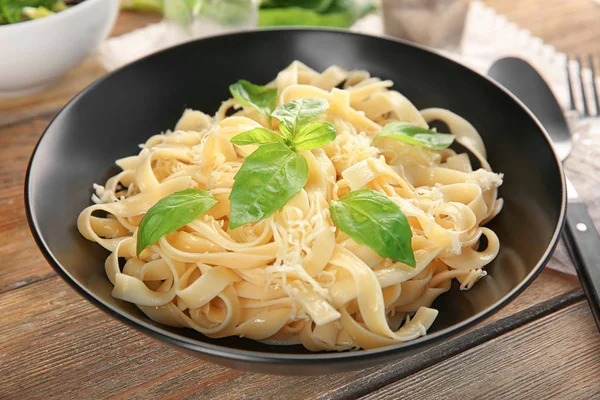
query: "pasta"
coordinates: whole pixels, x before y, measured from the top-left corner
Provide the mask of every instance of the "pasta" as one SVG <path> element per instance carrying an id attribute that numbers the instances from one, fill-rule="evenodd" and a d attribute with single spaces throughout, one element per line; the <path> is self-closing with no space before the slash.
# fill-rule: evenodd
<path id="1" fill-rule="evenodd" d="M 439 313 L 430 306 L 438 296 L 449 290 L 454 278 L 465 291 L 487 274 L 484 269 L 499 253 L 499 239 L 485 224 L 500 212 L 503 202 L 496 196 L 503 177 L 491 171 L 481 137 L 469 122 L 447 110 L 436 108 L 417 110 L 405 96 L 391 89 L 393 82 L 372 77 L 365 71 L 348 71 L 334 65 L 320 74 L 297 60 L 278 74 L 275 80 L 266 86 L 278 89 L 277 105 L 306 98 L 324 99 L 330 107 L 316 120 L 332 123 L 337 133 L 335 139 L 321 148 L 299 152 L 307 161 L 309 173 L 305 186 L 279 210 L 259 221 L 229 230 L 230 196 L 236 175 L 245 159 L 257 149 L 256 145 L 235 146 L 230 140 L 236 135 L 258 127 L 280 126 L 252 107 L 244 106 L 234 99 L 226 100 L 213 117 L 196 110 L 186 110 L 173 131 L 152 136 L 141 147 L 140 154 L 115 161 L 122 171 L 108 180 L 104 186 L 94 185 L 93 204 L 80 213 L 77 226 L 83 236 L 110 251 L 104 267 L 113 288 L 112 296 L 137 305 L 150 319 L 169 326 L 191 328 L 211 338 L 238 336 L 273 344 L 301 344 L 310 351 L 368 349 L 401 343 L 425 335 Z M 384 195 L 401 208 L 411 228 L 415 268 L 382 256 L 338 229 L 331 219 L 329 203 L 364 187 Z M 188 188 L 200 188 L 211 193 L 219 202 L 202 216 L 163 237 L 136 256 L 136 234 L 144 214 L 162 198 Z M 448 149 L 436 150 L 383 137 L 374 143 L 372 138 L 391 122 L 403 121 L 426 129 L 432 121 L 444 121 L 453 135 L 478 161 L 482 168 L 474 170 L 468 155 Z M 480 249 L 483 236 L 487 245 Z"/>

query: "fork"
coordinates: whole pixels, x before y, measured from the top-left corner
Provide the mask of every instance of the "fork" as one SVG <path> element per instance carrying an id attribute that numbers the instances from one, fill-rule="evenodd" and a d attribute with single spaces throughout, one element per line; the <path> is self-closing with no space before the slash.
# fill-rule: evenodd
<path id="1" fill-rule="evenodd" d="M 600 100 L 596 80 L 597 75 L 594 57 L 590 53 L 587 58 L 588 63 L 588 67 L 591 71 L 591 83 L 585 81 L 583 74 L 584 68 L 581 55 L 573 57 L 567 55 L 566 70 L 568 87 L 569 91 L 570 109 L 576 112 L 579 118 L 590 117 L 600 117 Z M 578 97 L 582 105 L 581 110 L 577 108 L 576 97 Z M 574 88 L 576 84 L 579 88 L 579 93 L 576 94 Z M 577 64 L 575 72 L 571 66 L 572 63 Z"/>

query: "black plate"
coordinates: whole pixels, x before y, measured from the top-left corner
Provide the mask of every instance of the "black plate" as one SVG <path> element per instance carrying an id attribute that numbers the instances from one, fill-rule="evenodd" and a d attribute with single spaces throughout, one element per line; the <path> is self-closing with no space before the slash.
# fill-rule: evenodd
<path id="1" fill-rule="evenodd" d="M 101 309 L 141 331 L 210 361 L 253 371 L 292 374 L 323 374 L 363 368 L 404 357 L 453 336 L 500 309 L 528 285 L 541 270 L 554 249 L 563 220 L 566 200 L 561 166 L 551 148 L 549 138 L 535 118 L 513 96 L 493 82 L 467 68 L 422 48 L 403 42 L 332 30 L 286 29 L 227 35 L 189 43 L 152 55 L 104 77 L 79 94 L 57 115 L 40 140 L 29 165 L 26 184 L 27 213 L 31 229 L 40 248 L 52 266 L 77 291 Z M 489 274 L 469 291 L 461 291 L 456 287 L 435 302 L 440 314 L 428 335 L 412 342 L 375 350 L 335 353 L 311 353 L 298 346 L 283 347 L 266 345 L 240 338 L 210 339 L 190 329 L 169 328 L 151 321 L 134 306 L 111 297 L 111 286 L 105 275 L 103 264 L 107 254 L 100 246 L 84 239 L 77 231 L 76 220 L 80 211 L 90 204 L 91 184 L 102 183 L 115 172 L 114 160 L 139 152 L 137 145 L 152 135 L 173 127 L 186 106 L 212 113 L 228 95 L 228 85 L 241 78 L 260 83 L 271 81 L 277 73 L 296 58 L 320 71 L 335 63 L 347 69 L 367 69 L 374 76 L 394 80 L 394 88 L 404 94 L 419 108 L 434 106 L 448 108 L 469 120 L 480 132 L 488 150 L 490 163 L 495 171 L 505 173 L 500 193 L 505 200 L 504 210 L 490 225 L 498 234 L 501 244 L 500 255 L 487 269 Z"/>

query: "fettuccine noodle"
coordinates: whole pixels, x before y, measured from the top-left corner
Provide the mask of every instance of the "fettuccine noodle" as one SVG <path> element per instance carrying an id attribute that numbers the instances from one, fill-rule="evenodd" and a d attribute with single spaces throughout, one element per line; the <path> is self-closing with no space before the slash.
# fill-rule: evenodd
<path id="1" fill-rule="evenodd" d="M 111 253 L 105 263 L 106 274 L 114 287 L 112 296 L 137 305 L 150 319 L 170 326 L 192 328 L 211 338 L 238 336 L 274 344 L 300 344 L 312 351 L 376 348 L 401 343 L 425 335 L 439 313 L 430 307 L 436 298 L 450 289 L 453 278 L 466 291 L 487 273 L 483 269 L 498 255 L 499 241 L 495 233 L 483 225 L 499 213 L 503 203 L 496 195 L 503 178 L 488 166 L 484 144 L 472 124 L 452 112 L 440 108 L 416 109 L 406 97 L 391 88 L 393 82 L 371 77 L 367 71 L 347 71 L 334 65 L 320 74 L 296 60 L 268 85 L 279 89 L 278 104 L 309 97 L 327 100 L 330 108 L 318 119 L 332 123 L 338 132 L 335 140 L 322 148 L 299 153 L 309 162 L 309 178 L 303 189 L 280 210 L 258 222 L 228 230 L 229 197 L 237 171 L 256 146 L 234 146 L 229 139 L 255 127 L 268 127 L 266 117 L 250 107 L 241 107 L 233 98 L 224 102 L 214 117 L 195 110 L 186 110 L 173 131 L 150 137 L 137 155 L 115 161 L 123 171 L 109 179 L 104 186 L 95 185 L 94 204 L 82 211 L 77 222 L 80 233 L 86 238 L 99 244 Z M 412 230 L 416 269 L 383 257 L 336 229 L 329 215 L 329 202 L 360 188 L 369 188 L 391 198 L 406 215 Z M 159 240 L 136 257 L 136 231 L 145 212 L 163 197 L 186 188 L 199 188 L 211 192 L 219 203 L 198 219 Z M 444 121 L 455 138 L 478 159 L 481 167 L 474 171 L 467 153 L 459 154 L 450 149 L 436 151 L 384 138 L 372 144 L 372 138 L 389 122 L 404 121 L 427 128 L 430 121 Z M 483 236 L 487 242 L 485 249 L 478 249 Z"/>

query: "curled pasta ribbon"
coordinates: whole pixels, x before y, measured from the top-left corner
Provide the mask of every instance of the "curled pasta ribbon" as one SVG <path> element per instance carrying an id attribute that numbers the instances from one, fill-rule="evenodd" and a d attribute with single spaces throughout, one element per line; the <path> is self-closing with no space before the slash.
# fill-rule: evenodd
<path id="1" fill-rule="evenodd" d="M 421 110 L 421 114 L 428 123 L 437 120 L 445 122 L 449 129 L 449 133 L 456 135 L 456 140 L 474 154 L 481 163 L 483 168 L 488 171 L 492 170 L 486 159 L 487 155 L 484 144 L 480 136 L 474 127 L 466 120 L 448 110 L 437 108 L 430 108 Z"/>
<path id="2" fill-rule="evenodd" d="M 481 137 L 469 122 L 447 110 L 432 108 L 419 111 L 404 95 L 392 89 L 392 81 L 373 77 L 366 71 L 349 71 L 334 65 L 321 73 L 296 60 L 267 85 L 279 89 L 277 104 L 314 96 L 328 101 L 329 109 L 317 119 L 335 125 L 337 138 L 321 148 L 299 152 L 308 164 L 309 174 L 306 184 L 285 206 L 263 220 L 229 230 L 230 196 L 236 175 L 246 158 L 259 147 L 253 145 L 237 146 L 230 143 L 233 136 L 258 127 L 278 129 L 278 121 L 232 99 L 225 100 L 213 117 L 196 110 L 186 109 L 173 130 L 150 137 L 137 154 L 115 161 L 121 171 L 102 185 L 94 185 L 93 204 L 81 212 L 76 223 L 82 236 L 108 250 L 105 271 L 115 298 L 134 304 L 156 323 L 193 329 L 211 338 L 237 336 L 277 345 L 301 344 L 311 351 L 341 351 L 360 348 L 369 349 L 402 343 L 425 335 L 437 316 L 434 300 L 449 290 L 454 279 L 466 291 L 486 275 L 485 268 L 498 256 L 500 243 L 496 234 L 484 225 L 500 212 L 504 202 L 497 196 L 503 175 L 492 172 Z M 412 233 L 411 243 L 416 262 L 416 268 L 383 257 L 336 228 L 329 213 L 329 204 L 352 191 L 366 188 L 379 192 L 398 205 L 405 214 Z M 188 188 L 208 190 L 219 202 L 203 215 L 167 235 L 136 255 L 138 227 L 146 212 L 163 197 Z M 460 143 L 478 159 L 482 168 L 473 168 L 468 154 L 457 154 L 453 149 L 433 150 L 383 138 L 373 143 L 373 137 L 389 122 L 402 121 L 424 127 L 437 120 L 444 122 Z"/>

